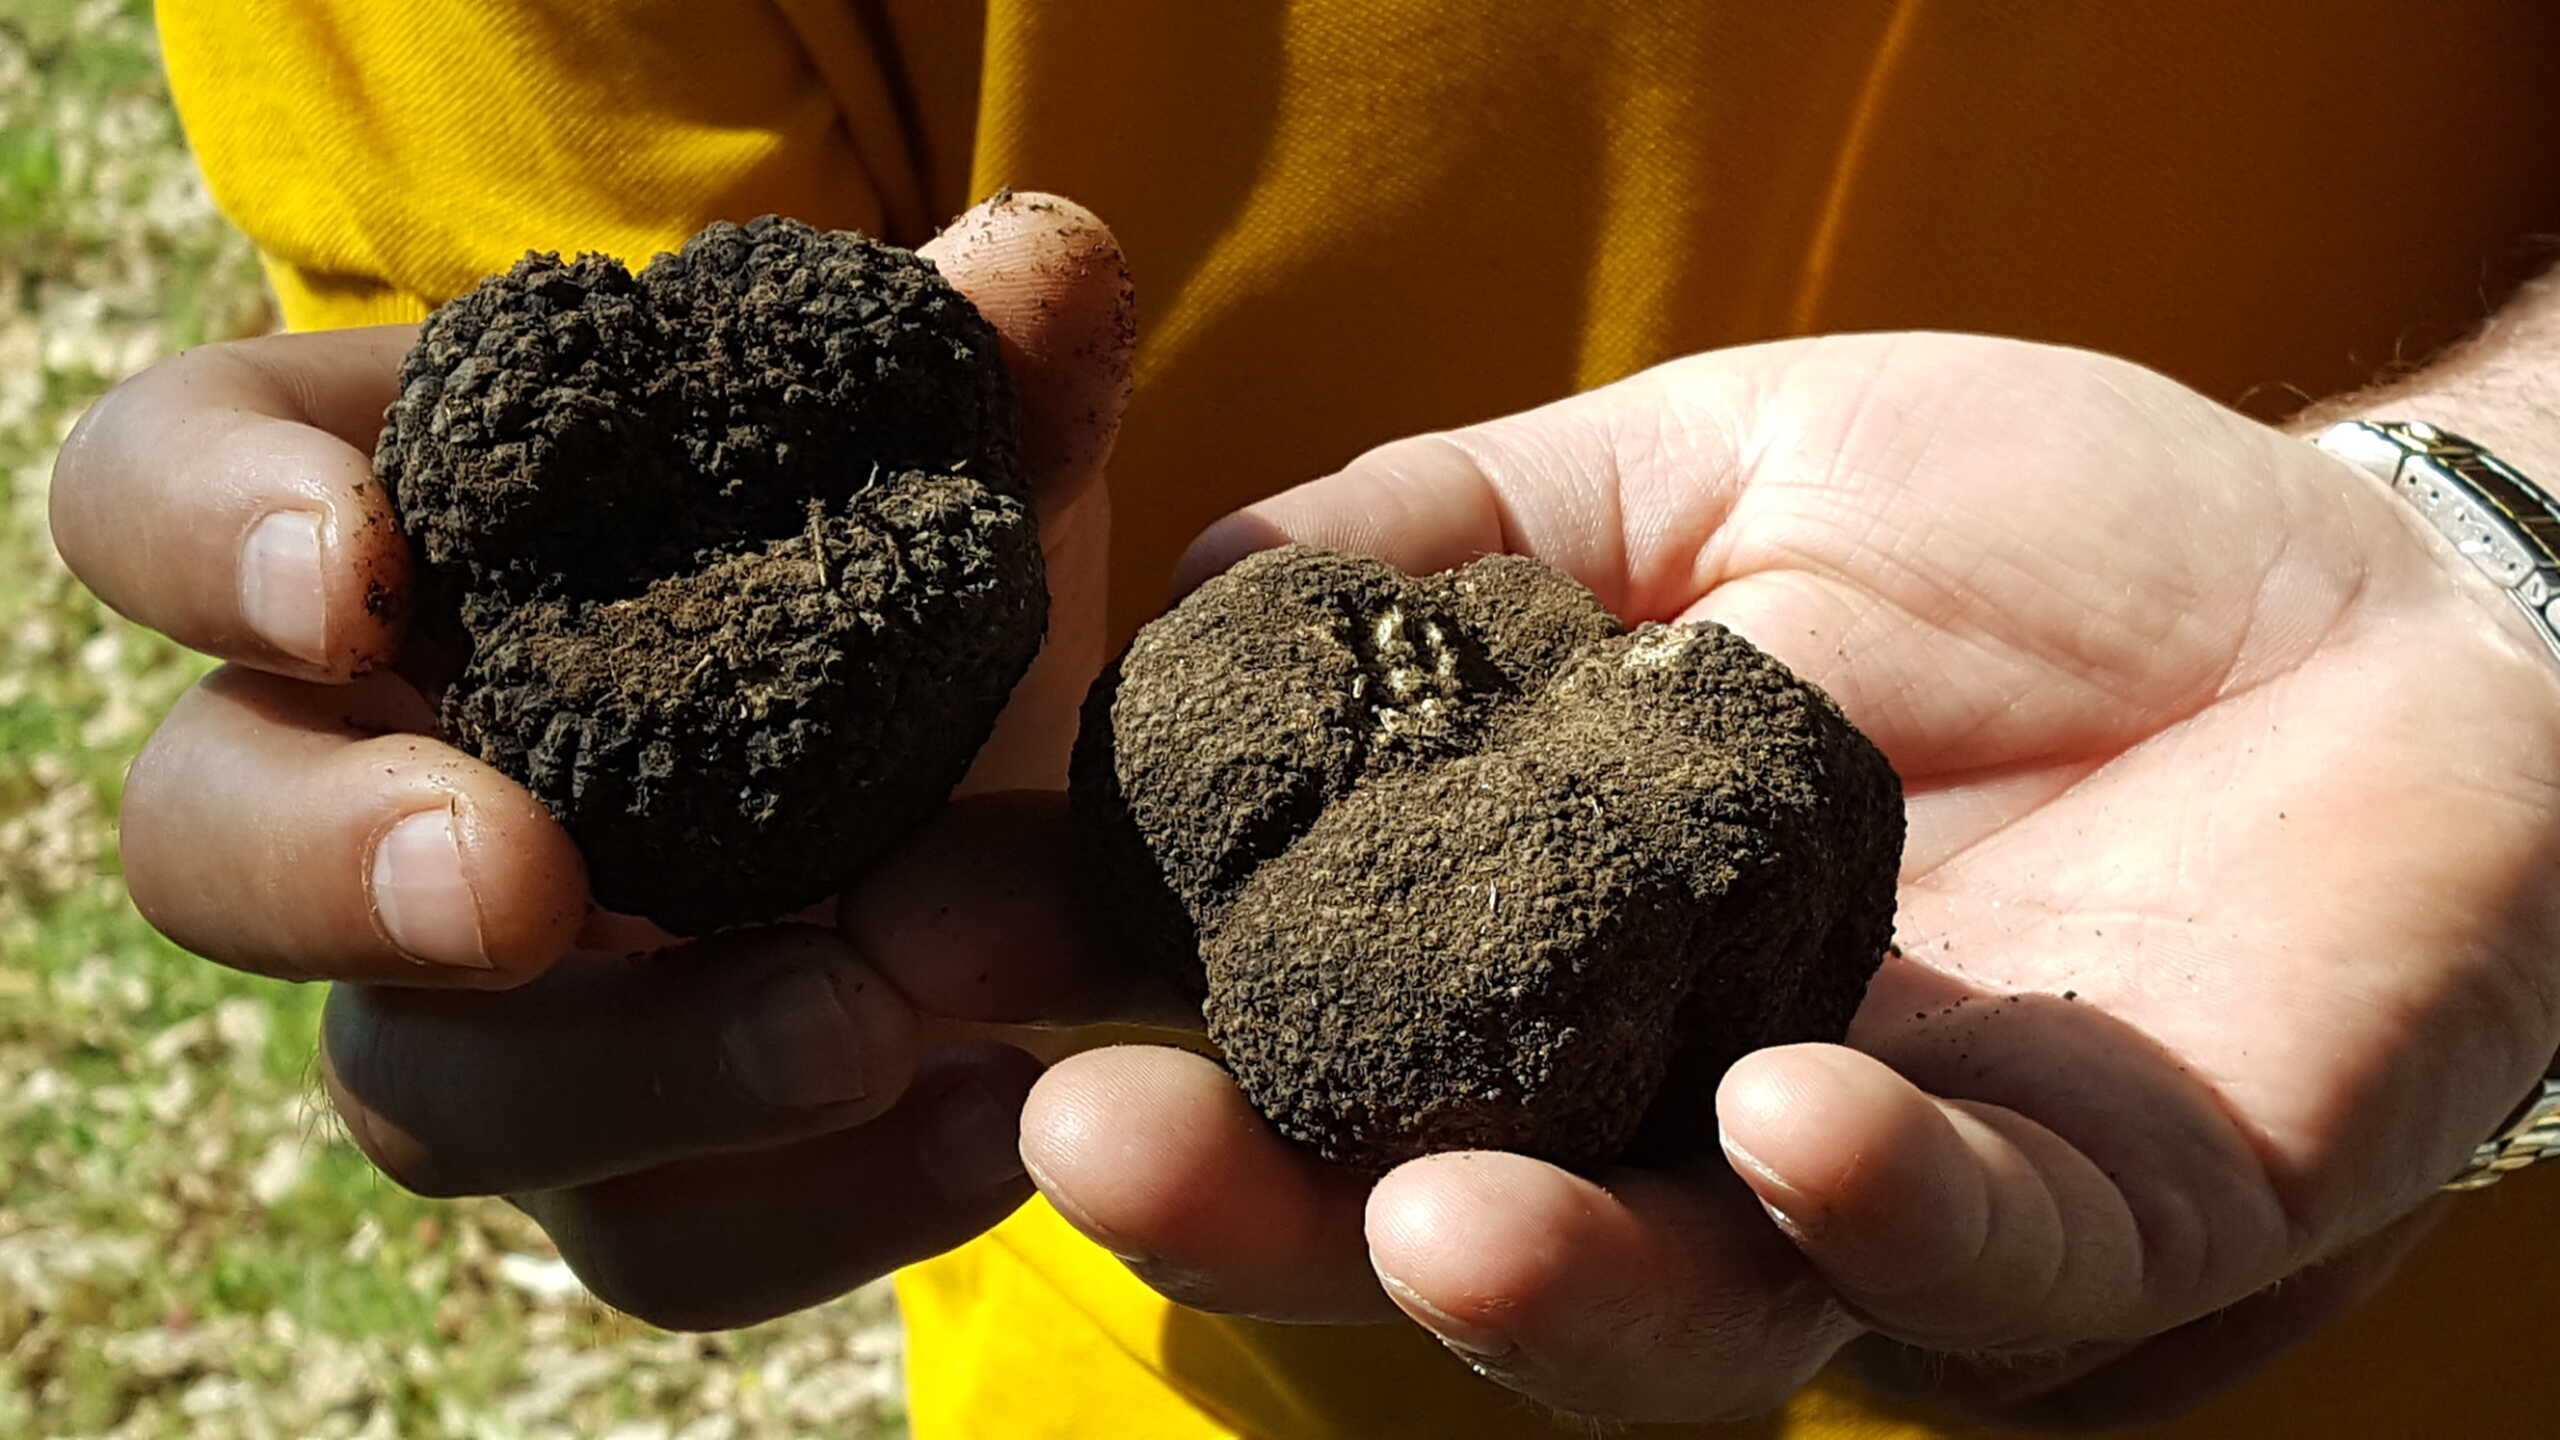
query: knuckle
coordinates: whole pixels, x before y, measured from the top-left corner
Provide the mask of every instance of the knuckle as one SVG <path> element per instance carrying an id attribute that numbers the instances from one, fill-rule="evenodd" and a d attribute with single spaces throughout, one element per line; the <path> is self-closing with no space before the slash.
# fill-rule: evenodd
<path id="1" fill-rule="evenodd" d="M 145 814 L 157 806 L 174 787 L 174 782 L 184 774 L 184 767 L 172 765 L 172 752 L 184 738 L 189 703 L 183 697 L 155 728 L 141 746 L 127 770 L 123 795 L 123 815 L 128 824 L 138 811 Z"/>
<path id="2" fill-rule="evenodd" d="M 72 507 L 90 502 L 90 490 L 110 467 L 107 462 L 130 421 L 129 413 L 136 407 L 136 395 L 158 367 L 154 366 L 115 385 L 81 415 L 61 445 L 54 464 L 51 506 L 58 539 L 81 539 L 77 525 L 65 526 L 64 520 L 74 513 Z M 85 547 L 62 546 L 64 559 L 76 573 L 81 573 Z"/>
<path id="3" fill-rule="evenodd" d="M 195 949 L 179 931 L 160 857 L 160 847 L 150 842 L 150 815 L 161 792 L 165 767 L 158 759 L 166 747 L 157 734 L 147 744 L 128 771 L 117 838 L 119 860 L 128 897 L 138 913 L 161 934 L 185 948 Z"/>
<path id="4" fill-rule="evenodd" d="M 1483 426 L 1472 429 L 1434 432 L 1403 438 L 1378 447 L 1362 458 L 1397 475 L 1439 467 L 1479 482 L 1490 483 L 1493 477 L 1487 462 L 1488 436 Z"/>
<path id="5" fill-rule="evenodd" d="M 333 1102 L 353 1144 L 384 1177 L 402 1189 L 425 1198 L 447 1199 L 491 1193 L 488 1187 L 475 1185 L 440 1162 L 435 1151 L 358 1099 L 342 1091 L 333 1094 Z"/>
<path id="6" fill-rule="evenodd" d="M 419 1099 L 435 1089 L 403 1066 L 394 1025 L 371 1006 L 363 987 L 339 985 L 324 1009 L 321 1068 L 326 1091 L 352 1142 L 385 1177 L 404 1190 L 430 1199 L 495 1194 L 505 1186 L 479 1166 L 458 1157 L 456 1147 L 435 1138 L 439 1107 Z"/>
<path id="7" fill-rule="evenodd" d="M 47 509 L 57 549 L 71 572 L 92 587 L 124 543 L 123 529 L 132 512 L 117 501 L 139 498 L 125 494 L 150 477 L 136 473 L 157 463 L 151 436 L 167 405 L 173 378 L 201 364 L 197 351 L 164 358 L 119 382 L 82 414 L 57 451 Z"/>
<path id="8" fill-rule="evenodd" d="M 200 767 L 191 762 L 194 706 L 203 681 L 169 712 L 146 740 L 127 770 L 120 805 L 116 844 L 128 898 L 146 923 L 183 948 L 202 954 L 208 948 L 188 924 L 187 860 L 202 853 L 199 843 L 208 837 L 188 834 L 186 789 L 201 780 Z"/>
<path id="9" fill-rule="evenodd" d="M 2051 1346 L 2049 1317 L 2053 1290 L 2060 1276 L 2057 1271 L 2027 1284 L 2005 1276 L 2005 1283 L 1983 1284 L 1977 1276 L 1960 1276 L 1945 1284 L 1886 1297 L 1850 1298 L 1848 1307 L 1872 1328 L 1902 1343 L 1925 1351 L 1988 1357 L 2038 1352 Z"/>
<path id="10" fill-rule="evenodd" d="M 603 1269 L 573 1263 L 571 1267 L 598 1302 L 661 1330 L 682 1333 L 704 1333 L 743 1328 L 790 1313 L 788 1306 L 755 1303 L 750 1297 L 706 1295 L 689 1281 L 673 1281 L 651 1274 L 644 1264 L 622 1264 Z"/>
<path id="11" fill-rule="evenodd" d="M 1796 1386 L 1774 1380 L 1726 1375 L 1668 1381 L 1648 1362 L 1631 1374 L 1626 1367 L 1585 1358 L 1562 1364 L 1517 1350 L 1491 1358 L 1451 1351 L 1476 1374 L 1565 1415 L 1603 1425 L 1722 1425 L 1746 1422 L 1776 1410 L 1787 1401 Z"/>
<path id="12" fill-rule="evenodd" d="M 2065 1300 L 2048 1287 L 2041 1293 L 2020 1295 L 1976 1288 L 1954 1290 L 1905 1306 L 1898 1317 L 1879 1326 L 1895 1338 L 1929 1351 L 2010 1360 L 2047 1355 L 2068 1346 L 2102 1338 L 2103 1328 L 2072 1323 Z"/>
<path id="13" fill-rule="evenodd" d="M 617 1311 L 666 1331 L 697 1333 L 741 1328 L 789 1314 L 813 1301 L 796 1293 L 805 1276 L 758 1275 L 753 1267 L 736 1264 L 705 1268 L 670 1259 L 687 1251 L 659 1222 L 636 1222 L 577 1190 L 550 1194 L 532 1213 L 558 1246 L 564 1260 L 594 1298 Z"/>
<path id="14" fill-rule="evenodd" d="M 1229 1293 L 1228 1286 L 1212 1274 L 1145 1256 L 1123 1256 L 1122 1262 L 1133 1274 L 1162 1297 L 1190 1310 L 1216 1315 L 1239 1315 L 1284 1322 L 1292 1317 L 1285 1306 L 1274 1304 L 1258 1305 Z"/>

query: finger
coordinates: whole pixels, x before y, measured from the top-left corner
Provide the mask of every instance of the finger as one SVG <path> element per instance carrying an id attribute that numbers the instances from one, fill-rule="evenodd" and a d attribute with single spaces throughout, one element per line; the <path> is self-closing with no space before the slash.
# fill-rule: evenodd
<path id="1" fill-rule="evenodd" d="M 2162 1313 L 2178 1303 L 2177 1280 L 2150 1268 L 2172 1269 L 2167 1253 L 2147 1254 L 2143 1230 L 2123 1191 L 2097 1164 L 2043 1127 L 2001 1106 L 1935 1100 L 1873 1058 L 1837 1046 L 1804 1045 L 1759 1052 L 1729 1070 L 1716 1102 L 1728 1157 L 1771 1215 L 1847 1303 L 1877 1329 L 1904 1341 L 1940 1350 L 2042 1349 L 2083 1341 L 2138 1338 L 2188 1316 Z"/>
<path id="2" fill-rule="evenodd" d="M 1005 192 L 970 210 L 922 249 L 998 330 L 1021 403 L 1021 461 L 1038 505 L 1052 606 L 1047 640 L 963 787 L 968 791 L 1062 786 L 1077 704 L 1103 659 L 1109 518 L 1103 475 L 1130 391 L 1136 336 L 1131 278 L 1115 238 L 1097 217 L 1072 202 L 1044 194 Z"/>
<path id="3" fill-rule="evenodd" d="M 325 978 L 423 986 L 500 987 L 521 983 L 564 952 L 587 909 L 584 870 L 573 844 L 541 805 L 500 773 L 418 733 L 428 722 L 425 704 L 405 682 L 385 672 L 348 687 L 323 687 L 234 667 L 216 672 L 181 699 L 137 759 L 127 779 L 121 830 L 124 875 L 135 905 L 152 924 L 187 949 L 238 969 L 293 979 Z"/>
<path id="4" fill-rule="evenodd" d="M 425 1195 L 490 1194 L 581 1184 L 705 1152 L 768 1144 L 858 1125 L 886 1111 L 906 1087 L 915 1062 L 915 1021 L 903 999 L 835 936 L 808 926 L 726 934 L 676 951 L 633 959 L 582 956 L 518 991 L 498 994 L 341 985 L 325 1011 L 323 1056 L 330 1090 L 360 1147 L 394 1180 Z"/>
<path id="5" fill-rule="evenodd" d="M 1735 1183 L 1622 1171 L 1595 1183 L 1534 1159 L 1495 1151 L 1433 1155 L 1401 1166 L 1380 1182 L 1367 1207 L 1366 1236 L 1377 1275 L 1405 1312 L 1480 1372 L 1548 1405 L 1583 1416 L 1633 1422 L 1732 1419 L 1768 1411 L 1804 1384 L 1856 1331 Z"/>
<path id="6" fill-rule="evenodd" d="M 67 565 L 113 609 L 194 649 L 256 667 L 309 680 L 343 680 L 387 663 L 399 649 L 410 575 L 410 553 L 371 470 L 371 451 L 414 325 L 271 337 L 197 348 L 162 362 L 125 382 L 83 416 L 59 454 L 50 499 L 53 538 Z"/>
<path id="7" fill-rule="evenodd" d="M 1507 470 L 1507 485 L 1485 461 L 1498 452 L 1486 443 L 1491 427 L 1404 439 L 1367 452 L 1338 473 L 1301 485 L 1212 524 L 1189 548 L 1178 565 L 1174 588 L 1181 595 L 1255 551 L 1295 542 L 1375 556 L 1410 574 L 1443 571 L 1489 553 L 1551 554 L 1544 546 L 1570 538 L 1558 533 L 1559 510 L 1545 488 Z M 1598 576 L 1587 568 L 1572 572 L 1588 586 Z"/>
<path id="8" fill-rule="evenodd" d="M 923 1009 L 935 1015 L 974 1021 L 1066 1024 L 1115 1021 L 1199 1028 L 1199 1012 L 1156 977 L 1090 945 L 1078 920 L 1074 837 L 1062 793 L 1018 790 L 956 801 L 859 883 L 839 910 L 839 922 L 858 949 Z"/>
<path id="9" fill-rule="evenodd" d="M 1130 391 L 1135 339 L 1132 280 L 1115 237 L 1097 215 L 1054 194 L 1006 191 L 974 207 L 920 249 L 998 330 L 1021 408 L 1021 461 L 1046 514 L 1078 501 L 1103 474 Z"/>
<path id="10" fill-rule="evenodd" d="M 2192 1321 L 2140 1346 L 2135 1352 L 2010 1409 L 2011 1423 L 2080 1428 L 2148 1423 L 2172 1419 L 2253 1377 L 2298 1344 L 2320 1333 L 2380 1288 L 2441 1215 L 2432 1203 L 2336 1258 L 2310 1268 L 2223 1311 Z"/>
<path id="11" fill-rule="evenodd" d="M 1862 1382 L 1888 1393 L 1983 1422 L 2076 1429 L 2158 1422 L 2183 1414 L 2251 1378 L 2300 1343 L 2320 1333 L 2379 1289 L 2442 1214 L 2440 1202 L 2421 1208 L 2346 1252 L 2223 1309 L 2149 1340 L 2082 1345 L 2057 1354 L 1981 1359 L 1926 1351 L 1871 1335 L 1852 1346 L 1846 1355 Z"/>
<path id="12" fill-rule="evenodd" d="M 1534 410 L 1443 433 L 1397 441 L 1364 454 L 1340 471 L 1248 508 L 1206 530 L 1183 559 L 1175 583 L 1179 593 L 1257 549 L 1294 541 L 1373 555 L 1411 574 L 1445 570 L 1489 552 L 1533 555 L 1571 575 L 1627 622 L 1672 620 L 1705 588 L 1707 547 L 1741 489 L 1733 413 L 1742 369 L 1713 355 L 1677 362 Z"/>
<path id="13" fill-rule="evenodd" d="M 770 1148 L 699 1158 L 583 1187 L 516 1197 L 553 1237 L 570 1266 L 603 1302 L 666 1329 L 701 1331 L 742 1327 L 821 1303 L 872 1279 L 955 1247 L 998 1223 L 1032 1193 L 1015 1149 L 1021 1099 L 1039 1072 L 1035 1061 L 1002 1046 L 977 1045 L 937 1051 L 922 1063 L 904 1099 L 883 1117 L 861 1127 Z"/>
<path id="14" fill-rule="evenodd" d="M 1170 1048 L 1121 1045 L 1062 1060 L 1033 1090 L 1022 1117 L 1022 1155 L 1031 1174 L 1062 1216 L 1165 1296 L 1192 1308 L 1303 1322 L 1350 1323 L 1393 1315 L 1365 1259 L 1360 1226 L 1366 1182 L 1287 1143 L 1254 1113 L 1225 1071 L 1205 1057 Z"/>
<path id="15" fill-rule="evenodd" d="M 1814 467 L 1784 461 L 1784 446 L 1752 431 L 1756 380 L 1771 364 L 1760 346 L 1689 357 L 1533 411 L 1379 447 L 1339 471 L 1227 517 L 1203 532 L 1177 567 L 1177 595 L 1257 550 L 1298 542 L 1371 555 L 1413 575 L 1445 571 L 1488 553 L 1533 555 L 1572 576 L 1625 623 L 1713 621 L 1741 635 L 1828 692 L 1909 779 L 1916 756 L 1942 768 L 1956 707 L 1939 658 L 1912 647 L 1864 643 L 1907 620 L 1860 587 L 1786 564 L 1784 545 L 1746 552 L 1730 519 L 1746 504 L 1815 509 L 1858 505 Z M 2039 670 L 2016 685 L 1980 687 L 2005 698 L 2052 677 Z"/>

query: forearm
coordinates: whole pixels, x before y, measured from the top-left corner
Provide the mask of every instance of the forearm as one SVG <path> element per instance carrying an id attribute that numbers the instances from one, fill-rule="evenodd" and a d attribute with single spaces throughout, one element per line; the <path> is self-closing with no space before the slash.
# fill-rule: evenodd
<path id="1" fill-rule="evenodd" d="M 2287 429 L 2308 435 L 2341 418 L 2422 419 L 2477 441 L 2545 485 L 2560 484 L 2560 269 L 2524 287 L 2475 334 L 2419 369 L 2380 380 L 2372 387 L 2315 402 L 2286 424 Z"/>

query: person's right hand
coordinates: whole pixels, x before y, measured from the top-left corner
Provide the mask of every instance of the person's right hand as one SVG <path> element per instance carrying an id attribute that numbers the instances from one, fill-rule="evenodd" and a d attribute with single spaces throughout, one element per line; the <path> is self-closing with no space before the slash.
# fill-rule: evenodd
<path id="1" fill-rule="evenodd" d="M 1902 776 L 1907 819 L 1896 933 L 1843 1044 L 1778 1045 L 1738 1060 L 1688 1117 L 1722 1144 L 1686 1162 L 1572 1173 L 1528 1156 L 1483 1150 L 1423 1156 L 1371 1182 L 1281 1137 L 1219 1065 L 1166 1047 L 1111 1046 L 1064 1059 L 1041 1080 L 1024 1115 L 1025 1160 L 1060 1215 L 1177 1302 L 1287 1321 L 1410 1317 L 1484 1374 L 1544 1405 L 1612 1423 L 1698 1423 L 1770 1410 L 1840 1354 L 1889 1387 L 2001 1424 L 2090 1426 L 2167 1418 L 2242 1380 L 2375 1289 L 2428 1221 L 2434 1194 L 2550 1066 L 2560 1018 L 2560 678 L 2516 608 L 2389 486 L 2152 371 L 2085 351 L 1980 337 L 1904 333 L 1800 340 L 1706 352 L 1518 415 L 1393 443 L 1212 527 L 1185 562 L 1192 582 L 1284 541 L 1363 551 L 1414 575 L 1509 551 L 1563 567 L 1624 621 L 1722 623 L 1834 698 Z M 2503 394 L 2488 413 L 2522 437 L 2542 428 Z"/>
<path id="2" fill-rule="evenodd" d="M 675 1328 L 733 1327 L 812 1304 L 983 1231 L 1031 1194 L 1016 1151 L 1018 1116 L 1038 1063 L 927 1015 L 832 931 L 799 925 L 739 933 L 660 953 L 592 919 L 580 856 L 540 803 L 496 770 L 433 739 L 433 709 L 400 670 L 411 561 L 369 459 L 413 325 L 209 345 L 154 366 L 99 402 L 64 445 L 52 493 L 53 534 L 65 562 L 112 608 L 228 663 L 180 700 L 131 770 L 122 820 L 123 867 L 137 908 L 178 944 L 223 965 L 284 979 L 337 981 L 324 1024 L 322 1073 L 355 1141 L 395 1180 L 424 1194 L 508 1194 L 539 1220 L 600 1298 Z M 1053 600 L 1050 638 L 969 780 L 979 790 L 1060 783 L 1077 700 L 1099 660 L 1106 511 L 1100 478 L 1127 390 L 1131 329 L 1126 271 L 1108 229 L 1073 204 L 1025 194 L 975 208 L 925 249 L 998 328 L 1023 401 L 1023 462 L 1038 494 Z M 1114 986 L 1066 963 L 1022 965 L 936 1006 L 975 1021 L 1077 1020 L 1103 1012 Z M 989 799 L 1019 809 L 1026 844 L 1051 831 L 1054 805 Z M 861 925 L 868 947 L 900 944 L 895 916 Z"/>

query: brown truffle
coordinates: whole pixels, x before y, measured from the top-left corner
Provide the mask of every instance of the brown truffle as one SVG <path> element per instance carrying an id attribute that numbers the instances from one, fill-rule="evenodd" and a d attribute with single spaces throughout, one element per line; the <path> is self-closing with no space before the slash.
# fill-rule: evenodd
<path id="1" fill-rule="evenodd" d="M 1374 561 L 1295 546 L 1249 557 L 1144 630 L 1088 697 L 1072 780 L 1100 923 L 1202 1000 L 1210 1033 L 1248 1096 L 1282 1133 L 1371 1173 L 1434 1150 L 1499 1147 L 1589 1169 L 1629 1151 L 1671 1159 L 1713 1144 L 1712 1086 L 1734 1058 L 1771 1043 L 1840 1039 L 1890 939 L 1903 822 L 1897 777 L 1825 695 L 1712 623 L 1623 629 L 1586 589 L 1538 561 L 1494 556 L 1442 575 L 1412 579 Z"/>
<path id="2" fill-rule="evenodd" d="M 587 859 L 596 900 L 687 934 L 777 916 L 825 898 L 941 804 L 965 770 L 1041 641 L 1047 602 L 1035 519 L 1016 462 L 1016 403 L 991 326 L 922 257 L 868 239 L 768 217 L 743 227 L 716 223 L 636 276 L 610 258 L 533 255 L 435 312 L 403 366 L 375 465 L 426 565 L 419 627 L 460 657 L 440 710 L 451 739 L 525 784 L 558 816 Z"/>

